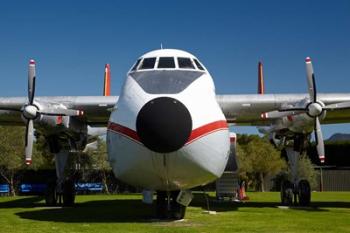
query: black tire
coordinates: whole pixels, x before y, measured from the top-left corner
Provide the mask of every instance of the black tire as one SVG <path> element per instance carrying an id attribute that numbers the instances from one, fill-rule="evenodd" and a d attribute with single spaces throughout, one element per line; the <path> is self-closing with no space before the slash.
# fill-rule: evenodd
<path id="1" fill-rule="evenodd" d="M 57 202 L 57 197 L 56 186 L 56 182 L 50 182 L 47 184 L 47 188 L 45 192 L 45 204 L 48 206 L 56 206 Z"/>
<path id="2" fill-rule="evenodd" d="M 179 220 L 184 218 L 186 209 L 186 206 L 184 206 L 178 203 L 176 200 L 179 193 L 179 191 L 175 191 L 171 193 L 171 212 L 170 217 L 175 220 Z"/>
<path id="3" fill-rule="evenodd" d="M 156 209 L 156 214 L 157 218 L 162 219 L 166 219 L 168 217 L 167 214 L 168 210 L 167 212 L 167 193 L 164 191 L 157 191 Z"/>
<path id="4" fill-rule="evenodd" d="M 311 198 L 311 190 L 309 182 L 306 180 L 300 180 L 299 184 L 298 185 L 298 191 L 299 205 L 302 206 L 308 206 L 310 204 Z"/>
<path id="5" fill-rule="evenodd" d="M 179 220 L 184 219 L 186 210 L 186 206 L 184 206 L 180 204 L 176 203 L 176 208 L 172 209 L 172 219 L 177 220 Z"/>
<path id="6" fill-rule="evenodd" d="M 293 184 L 289 181 L 283 181 L 281 187 L 281 204 L 287 206 L 291 206 L 293 203 Z"/>
<path id="7" fill-rule="evenodd" d="M 66 206 L 73 206 L 75 201 L 75 185 L 73 180 L 69 179 L 65 181 L 63 187 L 63 205 Z"/>

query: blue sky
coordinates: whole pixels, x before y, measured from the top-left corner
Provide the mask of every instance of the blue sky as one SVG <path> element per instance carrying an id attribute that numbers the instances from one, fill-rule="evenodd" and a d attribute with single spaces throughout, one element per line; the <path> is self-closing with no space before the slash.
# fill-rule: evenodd
<path id="1" fill-rule="evenodd" d="M 319 92 L 350 92 L 350 1 L 298 1 L 191 1 L 187 0 L 169 1 L 100 1 L 1 1 L 0 6 L 0 78 L 3 82 L 0 86 L 0 96 L 22 96 L 26 94 L 27 70 L 28 59 L 33 58 L 37 59 L 37 95 L 100 95 L 102 91 L 102 82 L 104 63 L 110 63 L 112 70 L 112 93 L 118 95 L 126 73 L 137 57 L 150 50 L 159 48 L 161 43 L 166 48 L 176 48 L 186 50 L 197 56 L 206 66 L 214 78 L 218 94 L 256 93 L 257 63 L 261 59 L 264 64 L 265 84 L 267 93 L 302 93 L 306 91 L 304 59 L 307 55 L 313 58 Z M 350 132 L 349 125 L 323 126 L 325 138 L 336 132 Z M 255 128 L 237 128 L 237 132 L 256 133 Z"/>

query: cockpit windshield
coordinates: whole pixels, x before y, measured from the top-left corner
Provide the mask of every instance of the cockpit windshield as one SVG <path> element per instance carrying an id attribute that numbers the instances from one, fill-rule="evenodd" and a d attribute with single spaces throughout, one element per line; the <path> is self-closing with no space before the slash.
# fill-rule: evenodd
<path id="1" fill-rule="evenodd" d="M 190 58 L 179 57 L 178 60 L 178 62 L 179 68 L 194 69 L 195 69 L 195 68 L 193 64 L 193 63 Z"/>
<path id="2" fill-rule="evenodd" d="M 141 69 L 153 69 L 155 65 L 156 59 L 155 57 L 151 58 L 147 58 L 143 59 L 142 64 L 140 68 Z"/>
<path id="3" fill-rule="evenodd" d="M 138 59 L 137 61 L 131 70 L 131 71 L 135 71 L 140 63 L 141 59 Z"/>
<path id="4" fill-rule="evenodd" d="M 137 60 L 137 61 L 130 71 L 130 72 L 134 72 L 144 70 L 170 69 L 186 69 L 194 70 L 205 71 L 205 69 L 197 59 L 188 57 L 172 57 L 168 56 L 170 57 L 153 57 L 141 58 Z"/>
<path id="5" fill-rule="evenodd" d="M 158 63 L 158 68 L 175 68 L 175 62 L 173 57 L 160 57 Z"/>
<path id="6" fill-rule="evenodd" d="M 199 70 L 203 70 L 204 72 L 204 67 L 201 65 L 197 59 L 194 59 L 194 61 L 196 65 Z"/>
<path id="7" fill-rule="evenodd" d="M 140 58 L 135 64 L 131 70 L 129 75 L 137 82 L 144 91 L 150 94 L 175 94 L 184 90 L 193 82 L 205 74 L 205 69 L 197 59 L 184 56 L 157 56 L 153 57 Z"/>

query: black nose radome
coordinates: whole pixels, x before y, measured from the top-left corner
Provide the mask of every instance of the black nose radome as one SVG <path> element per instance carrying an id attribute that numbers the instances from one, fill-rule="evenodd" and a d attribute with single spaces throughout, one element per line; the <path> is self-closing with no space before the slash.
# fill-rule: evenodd
<path id="1" fill-rule="evenodd" d="M 160 97 L 150 101 L 143 106 L 138 115 L 136 121 L 136 127 L 137 133 L 142 143 L 148 148 L 153 151 L 161 153 L 167 153 L 175 151 L 179 149 L 187 142 L 192 130 L 192 121 L 191 116 L 187 108 L 179 101 L 175 99 L 167 97 Z"/>

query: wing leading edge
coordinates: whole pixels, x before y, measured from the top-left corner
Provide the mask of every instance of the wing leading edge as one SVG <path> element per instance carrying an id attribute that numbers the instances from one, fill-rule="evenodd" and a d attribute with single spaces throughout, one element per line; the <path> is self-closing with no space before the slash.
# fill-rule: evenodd
<path id="1" fill-rule="evenodd" d="M 286 106 L 301 102 L 308 99 L 308 94 L 266 94 L 262 95 L 256 94 L 249 94 L 247 95 L 217 95 L 217 101 L 221 108 L 228 122 L 238 125 L 244 125 L 259 126 L 270 125 L 275 119 L 265 119 L 260 116 L 263 113 L 281 109 Z M 325 119 L 321 122 L 324 124 L 345 123 L 350 122 L 350 109 L 344 109 L 340 110 L 329 111 L 328 109 Z M 333 93 L 325 94 L 320 93 L 318 98 L 326 105 L 341 103 L 350 101 L 350 94 L 337 94 Z"/>
<path id="2" fill-rule="evenodd" d="M 80 110 L 84 112 L 83 118 L 85 122 L 89 125 L 94 126 L 106 126 L 110 115 L 110 111 L 114 108 L 118 100 L 118 96 L 58 96 L 54 97 L 36 97 L 36 101 L 40 104 L 51 105 L 51 106 L 69 109 L 75 109 Z M 23 106 L 28 102 L 26 97 L 2 97 L 0 100 L 0 109 L 0 125 L 23 125 L 23 120 L 22 120 L 20 111 Z"/>

